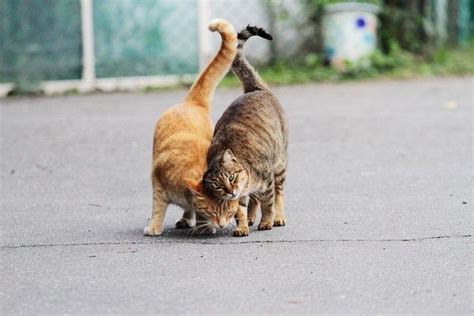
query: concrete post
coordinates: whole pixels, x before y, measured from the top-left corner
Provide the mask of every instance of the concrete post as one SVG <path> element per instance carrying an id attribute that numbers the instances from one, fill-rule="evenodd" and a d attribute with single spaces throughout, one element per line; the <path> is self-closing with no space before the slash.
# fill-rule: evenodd
<path id="1" fill-rule="evenodd" d="M 86 91 L 94 90 L 96 76 L 95 73 L 95 65 L 94 42 L 93 15 L 93 0 L 81 0 L 81 19 L 82 41 L 82 79 L 81 90 Z"/>
<path id="2" fill-rule="evenodd" d="M 197 0 L 197 9 L 198 17 L 197 15 L 198 27 L 198 34 L 199 64 L 199 68 L 202 69 L 206 66 L 209 60 L 211 54 L 211 50 L 210 33 L 207 28 L 207 26 L 211 19 L 211 5 L 210 0 Z"/>

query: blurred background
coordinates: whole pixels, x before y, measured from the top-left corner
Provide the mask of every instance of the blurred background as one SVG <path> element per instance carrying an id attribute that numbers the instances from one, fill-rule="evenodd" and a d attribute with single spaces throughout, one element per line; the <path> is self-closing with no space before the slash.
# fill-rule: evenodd
<path id="1" fill-rule="evenodd" d="M 191 314 L 204 315 L 253 314 L 472 315 L 473 174 L 474 0 L 374 0 L 356 1 L 310 0 L 0 0 L 0 97 L 0 112 L 0 315 Z M 290 131 L 288 179 L 285 186 L 285 204 L 289 225 L 260 233 L 255 226 L 246 239 L 233 239 L 230 227 L 214 236 L 201 236 L 172 228 L 182 212 L 175 205 L 167 212 L 164 235 L 156 239 L 142 236 L 152 209 L 150 174 L 153 129 L 159 116 L 175 104 L 181 103 L 190 83 L 218 49 L 220 37 L 206 28 L 210 20 L 219 17 L 230 20 L 238 31 L 250 23 L 264 26 L 275 36 L 272 42 L 256 37 L 248 41 L 245 52 L 286 110 Z M 242 92 L 234 75 L 229 73 L 215 92 L 211 114 L 214 123 Z M 87 93 L 130 89 L 140 93 Z"/>
<path id="2" fill-rule="evenodd" d="M 427 75 L 473 74 L 474 0 L 380 0 L 350 1 L 316 0 L 44 0 L 1 0 L 0 7 L 0 95 L 35 92 L 58 93 L 97 90 L 136 89 L 159 87 L 190 82 L 217 50 L 221 38 L 207 30 L 207 24 L 214 17 L 226 18 L 239 30 L 250 23 L 266 27 L 276 38 L 272 42 L 254 39 L 248 43 L 246 52 L 252 62 L 258 66 L 264 78 L 272 84 L 286 84 L 325 80 L 335 80 L 384 76 L 407 77 Z M 236 83 L 231 75 L 223 83 L 231 86 Z"/>

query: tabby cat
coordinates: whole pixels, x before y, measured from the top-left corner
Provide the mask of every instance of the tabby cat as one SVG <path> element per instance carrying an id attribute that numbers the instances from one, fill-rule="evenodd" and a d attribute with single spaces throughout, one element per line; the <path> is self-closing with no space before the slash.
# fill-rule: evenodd
<path id="1" fill-rule="evenodd" d="M 186 228 L 193 227 L 196 223 L 196 211 L 211 213 L 223 209 L 235 213 L 238 207 L 238 201 L 223 201 L 209 198 L 199 187 L 200 180 L 206 168 L 206 155 L 211 141 L 213 128 L 210 116 L 210 108 L 211 100 L 217 85 L 230 67 L 236 54 L 237 46 L 237 37 L 233 26 L 225 20 L 215 19 L 209 25 L 209 30 L 219 32 L 222 39 L 221 46 L 217 54 L 209 64 L 201 73 L 187 95 L 183 102 L 172 107 L 163 114 L 157 123 L 154 131 L 152 170 L 153 209 L 151 219 L 148 225 L 144 230 L 144 234 L 150 236 L 162 234 L 164 218 L 168 204 L 172 203 L 181 206 L 184 210 L 183 217 L 176 222 L 176 228 Z M 206 217 L 202 220 L 210 221 L 215 226 L 224 224 L 211 215 Z"/>
<path id="2" fill-rule="evenodd" d="M 287 165 L 288 133 L 288 127 L 285 114 L 279 102 L 246 59 L 242 51 L 244 42 L 251 36 L 256 35 L 271 39 L 271 35 L 267 33 L 261 28 L 249 26 L 238 34 L 239 45 L 237 54 L 232 66 L 232 70 L 239 78 L 243 85 L 245 93 L 234 101 L 227 109 L 217 123 L 207 157 L 208 169 L 204 174 L 202 183 L 204 190 L 217 199 L 227 201 L 239 200 L 240 207 L 235 216 L 238 224 L 234 236 L 248 236 L 249 226 L 254 223 L 257 209 L 259 203 L 262 211 L 262 217 L 258 230 L 268 230 L 275 226 L 285 226 L 285 219 L 283 197 L 283 188 Z"/>

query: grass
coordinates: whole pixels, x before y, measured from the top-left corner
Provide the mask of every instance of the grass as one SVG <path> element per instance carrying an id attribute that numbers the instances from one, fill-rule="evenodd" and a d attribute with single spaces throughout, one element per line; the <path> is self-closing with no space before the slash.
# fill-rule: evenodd
<path id="1" fill-rule="evenodd" d="M 333 82 L 349 80 L 358 80 L 383 78 L 402 79 L 418 78 L 434 76 L 474 75 L 474 39 L 463 47 L 448 49 L 441 49 L 435 52 L 428 57 L 417 56 L 400 50 L 397 46 L 391 47 L 391 54 L 387 55 L 377 51 L 369 58 L 357 64 L 347 63 L 343 70 L 337 70 L 331 67 L 324 66 L 320 57 L 315 54 L 308 55 L 303 62 L 292 64 L 280 62 L 272 66 L 262 67 L 256 67 L 263 79 L 272 86 L 301 84 L 313 82 Z M 188 82 L 182 82 L 176 85 L 163 87 L 155 87 L 151 86 L 143 89 L 142 92 L 163 92 L 180 88 L 189 88 L 192 84 Z M 221 82 L 220 87 L 239 87 L 241 82 L 230 72 Z M 10 96 L 35 93 L 27 90 L 13 90 Z M 65 92 L 68 96 L 79 93 L 75 90 Z"/>
<path id="2" fill-rule="evenodd" d="M 428 57 L 417 56 L 394 48 L 393 53 L 387 56 L 376 50 L 374 55 L 358 64 L 346 64 L 343 70 L 337 70 L 333 68 L 324 66 L 317 56 L 308 56 L 303 64 L 290 65 L 283 63 L 257 69 L 264 80 L 271 85 L 288 85 L 312 82 L 319 82 L 368 79 L 375 78 L 415 78 L 435 76 L 468 75 L 474 75 L 474 41 L 471 41 L 467 46 L 453 49 L 440 49 Z M 230 72 L 221 83 L 221 87 L 235 87 L 240 85 L 239 80 Z"/>

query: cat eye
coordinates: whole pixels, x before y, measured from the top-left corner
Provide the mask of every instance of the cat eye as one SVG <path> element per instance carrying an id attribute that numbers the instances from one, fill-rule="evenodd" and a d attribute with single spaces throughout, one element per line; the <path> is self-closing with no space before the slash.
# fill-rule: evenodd
<path id="1" fill-rule="evenodd" d="M 241 171 L 237 171 L 235 172 L 229 176 L 229 180 L 230 182 L 234 181 L 237 177 L 237 176 L 240 172 Z"/>

